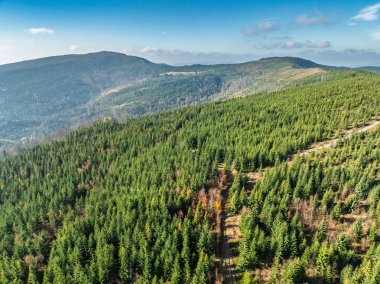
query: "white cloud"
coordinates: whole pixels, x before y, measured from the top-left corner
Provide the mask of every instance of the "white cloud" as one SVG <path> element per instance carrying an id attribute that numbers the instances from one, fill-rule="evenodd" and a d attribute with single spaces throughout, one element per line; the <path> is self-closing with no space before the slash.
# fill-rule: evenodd
<path id="1" fill-rule="evenodd" d="M 380 29 L 376 30 L 374 30 L 370 32 L 370 35 L 373 40 L 375 40 L 380 41 Z"/>
<path id="2" fill-rule="evenodd" d="M 155 62 L 179 65 L 188 64 L 207 64 L 224 63 L 228 63 L 243 62 L 256 59 L 260 57 L 257 55 L 247 53 L 243 54 L 237 54 L 218 52 L 206 52 L 188 51 L 180 49 L 165 49 L 154 47 L 144 47 L 142 48 L 126 48 L 122 50 L 127 54 L 142 57 Z"/>
<path id="3" fill-rule="evenodd" d="M 70 51 L 74 51 L 78 50 L 79 47 L 76 45 L 70 45 L 69 48 Z"/>
<path id="4" fill-rule="evenodd" d="M 7 51 L 11 49 L 12 48 L 11 44 L 12 46 L 12 40 L 10 39 L 6 39 L 4 40 L 0 39 L 0 51 Z"/>
<path id="5" fill-rule="evenodd" d="M 361 10 L 360 10 L 358 14 L 351 18 L 351 20 L 356 21 L 373 21 L 379 18 L 380 2 L 370 6 L 367 6 Z"/>
<path id="6" fill-rule="evenodd" d="M 329 41 L 325 40 L 319 40 L 321 41 L 317 41 L 313 43 L 312 43 L 310 47 L 313 48 L 327 48 L 331 47 L 331 43 Z"/>
<path id="7" fill-rule="evenodd" d="M 238 53 L 234 54 L 230 53 L 214 52 L 200 52 L 186 51 L 178 49 L 170 50 L 153 47 L 145 48 L 130 48 L 123 50 L 128 54 L 143 57 L 151 61 L 177 65 L 203 63 L 203 64 L 230 63 L 245 62 L 259 59 L 260 58 L 278 56 L 296 56 L 315 61 L 317 63 L 335 66 L 356 66 L 375 65 L 380 66 L 380 53 L 367 49 L 355 49 L 335 50 L 331 48 L 322 48 L 322 46 L 326 47 L 331 45 L 328 41 L 305 42 L 297 43 L 292 46 L 306 45 L 310 48 L 293 48 L 283 49 L 282 45 L 291 39 L 286 41 L 277 43 L 278 50 L 272 49 L 273 45 L 264 47 L 251 53 Z M 142 49 L 150 50 L 150 53 L 142 53 Z"/>
<path id="8" fill-rule="evenodd" d="M 246 36 L 254 36 L 258 34 L 258 32 L 255 28 L 249 27 L 245 28 L 244 28 L 240 31 Z"/>
<path id="9" fill-rule="evenodd" d="M 278 41 L 270 44 L 264 45 L 255 45 L 255 48 L 260 49 L 283 49 L 287 50 L 294 49 L 323 49 L 331 47 L 331 43 L 329 41 L 325 40 L 312 41 L 308 40 L 302 41 L 297 41 L 292 39 L 288 39 L 285 41 Z"/>
<path id="10" fill-rule="evenodd" d="M 145 47 L 140 50 L 142 54 L 143 53 L 154 53 L 158 51 L 159 51 L 159 49 L 154 47 Z"/>
<path id="11" fill-rule="evenodd" d="M 41 28 L 31 28 L 27 31 L 29 31 L 29 33 L 34 34 L 50 34 L 50 35 L 55 33 L 55 31 L 51 29 L 47 28 L 43 28 L 43 27 Z"/>
<path id="12" fill-rule="evenodd" d="M 269 20 L 264 20 L 266 21 L 261 21 L 257 23 L 254 27 L 247 27 L 242 29 L 241 32 L 246 36 L 254 36 L 263 33 L 267 33 L 278 29 L 280 27 L 279 26 L 276 22 Z"/>
<path id="13" fill-rule="evenodd" d="M 0 45 L 0 51 L 7 51 L 11 49 L 11 46 L 7 45 Z"/>
<path id="14" fill-rule="evenodd" d="M 300 15 L 295 18 L 295 23 L 299 26 L 310 26 L 326 24 L 330 24 L 332 21 L 332 19 L 331 19 L 324 14 L 320 12 L 315 16 L 310 16 L 307 14 Z"/>
<path id="15" fill-rule="evenodd" d="M 310 49 L 303 52 L 299 53 L 299 56 L 308 58 L 322 64 L 340 66 L 364 66 L 369 65 L 376 66 L 380 66 L 380 53 L 367 49 L 356 49 L 334 50 L 329 49 L 325 50 Z"/>
<path id="16" fill-rule="evenodd" d="M 325 40 L 317 41 L 291 41 L 293 40 L 285 42 L 282 46 L 282 48 L 287 49 L 302 48 L 321 49 L 331 47 L 331 43 L 330 42 Z"/>
<path id="17" fill-rule="evenodd" d="M 267 32 L 272 31 L 278 28 L 278 25 L 273 21 L 261 21 L 263 22 L 259 22 L 257 25 L 260 32 Z"/>
<path id="18" fill-rule="evenodd" d="M 295 41 L 288 41 L 284 43 L 283 43 L 281 47 L 285 49 L 301 48 L 304 47 L 304 43 Z"/>

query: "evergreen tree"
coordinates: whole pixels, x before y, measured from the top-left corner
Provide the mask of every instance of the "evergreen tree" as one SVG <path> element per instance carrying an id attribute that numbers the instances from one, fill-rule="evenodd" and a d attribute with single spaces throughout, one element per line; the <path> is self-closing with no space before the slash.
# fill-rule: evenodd
<path id="1" fill-rule="evenodd" d="M 360 242 L 363 236 L 363 229 L 362 220 L 360 217 L 355 224 L 354 227 L 354 236 L 356 241 L 359 242 Z"/>
<path id="2" fill-rule="evenodd" d="M 327 225 L 325 219 L 322 219 L 322 220 L 319 225 L 318 230 L 318 238 L 320 242 L 324 241 L 326 239 L 327 233 Z"/>
<path id="3" fill-rule="evenodd" d="M 28 275 L 27 283 L 30 284 L 35 284 L 39 283 L 38 279 L 37 278 L 37 264 L 34 258 L 32 257 L 30 260 Z"/>
<path id="4" fill-rule="evenodd" d="M 173 270 L 170 282 L 172 284 L 178 284 L 183 283 L 182 278 L 181 268 L 180 263 L 179 256 L 177 256 L 175 261 Z"/>

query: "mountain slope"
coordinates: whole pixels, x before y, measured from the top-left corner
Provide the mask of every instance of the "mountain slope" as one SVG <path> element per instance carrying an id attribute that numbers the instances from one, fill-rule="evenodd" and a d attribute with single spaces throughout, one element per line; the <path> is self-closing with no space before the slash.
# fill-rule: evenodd
<path id="1" fill-rule="evenodd" d="M 213 100 L 218 100 L 238 96 L 250 95 L 263 92 L 269 92 L 281 89 L 305 78 L 315 76 L 314 80 L 319 80 L 329 78 L 331 74 L 320 67 L 303 68 L 294 66 L 285 59 L 280 62 L 272 62 L 272 60 L 252 62 L 234 65 L 218 65 L 211 67 L 203 66 L 197 67 L 202 71 L 186 71 L 185 67 L 179 71 L 164 73 L 159 77 L 148 79 L 143 82 L 136 84 L 107 93 L 97 98 L 96 103 L 100 104 L 103 112 L 106 114 L 112 113 L 115 117 L 137 116 L 190 105 Z M 193 66 L 187 70 L 194 70 Z"/>
<path id="2" fill-rule="evenodd" d="M 378 66 L 366 66 L 362 67 L 356 68 L 357 69 L 373 73 L 380 74 L 380 67 Z"/>
<path id="3" fill-rule="evenodd" d="M 364 133 L 354 135 L 352 140 L 338 142 L 338 151 L 318 154 L 318 160 L 313 156 L 295 159 L 293 166 L 288 167 L 286 162 L 289 156 L 318 142 L 339 137 L 349 129 L 363 126 L 379 116 L 380 93 L 380 76 L 358 72 L 345 72 L 346 76 L 326 82 L 255 96 L 205 104 L 118 123 L 114 121 L 99 122 L 92 126 L 71 133 L 60 140 L 35 147 L 0 162 L 0 272 L 1 282 L 88 283 L 208 283 L 210 279 L 223 279 L 219 269 L 224 256 L 220 252 L 223 216 L 227 208 L 232 214 L 241 214 L 242 239 L 238 249 L 238 269 L 244 272 L 244 283 L 250 283 L 250 276 L 256 276 L 262 282 L 271 281 L 283 283 L 335 283 L 354 277 L 357 283 L 373 283 L 363 277 L 378 277 L 379 207 L 379 130 L 368 136 Z M 252 183 L 245 174 L 268 169 L 262 180 Z M 315 209 L 312 219 L 306 219 L 311 209 Z"/>
<path id="4" fill-rule="evenodd" d="M 0 66 L 0 138 L 12 140 L 17 140 L 23 137 L 30 137 L 48 133 L 53 130 L 72 125 L 76 121 L 70 121 L 77 116 L 73 110 L 84 105 L 92 98 L 98 95 L 102 90 L 133 82 L 157 75 L 167 67 L 155 64 L 140 58 L 107 52 L 95 53 L 97 54 L 79 55 L 70 55 L 47 58 Z"/>
<path id="5" fill-rule="evenodd" d="M 329 68 L 300 58 L 271 58 L 240 64 L 204 65 L 183 66 L 177 67 L 153 63 L 141 58 L 110 52 L 101 52 L 92 54 L 59 56 L 0 66 L 0 142 L 18 142 L 22 139 L 37 139 L 46 135 L 51 135 L 68 128 L 106 116 L 133 117 L 203 102 L 261 92 L 278 90 L 306 77 L 311 77 L 323 74 L 315 80 L 327 77 Z"/>

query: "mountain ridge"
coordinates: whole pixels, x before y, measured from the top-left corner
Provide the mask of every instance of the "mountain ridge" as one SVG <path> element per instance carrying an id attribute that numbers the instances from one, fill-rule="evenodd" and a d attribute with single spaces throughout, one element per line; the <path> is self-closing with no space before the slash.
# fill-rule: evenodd
<path id="1" fill-rule="evenodd" d="M 278 90 L 306 77 L 317 80 L 320 73 L 324 76 L 334 68 L 296 57 L 275 57 L 235 64 L 199 65 L 174 66 L 154 63 L 143 58 L 114 52 L 104 51 L 93 53 L 56 56 L 0 65 L 0 138 L 3 144 L 13 144 L 5 141 L 22 141 L 39 139 L 80 124 L 110 116 L 121 118 L 134 117 L 208 101 Z M 100 95 L 109 90 L 116 90 L 105 96 Z"/>
<path id="2" fill-rule="evenodd" d="M 237 63 L 228 63 L 206 64 L 195 63 L 193 64 L 189 64 L 173 65 L 165 63 L 157 63 L 144 58 L 143 57 L 131 55 L 124 53 L 109 51 L 104 50 L 104 51 L 86 53 L 82 54 L 66 54 L 50 56 L 25 60 L 9 63 L 4 64 L 0 64 L 0 72 L 3 67 L 8 67 L 16 65 L 24 64 L 43 63 L 48 62 L 52 60 L 56 60 L 60 61 L 66 59 L 71 59 L 71 61 L 76 61 L 73 59 L 77 59 L 87 57 L 106 56 L 116 56 L 132 58 L 138 59 L 152 64 L 163 66 L 173 67 L 174 68 L 202 66 L 219 66 L 238 65 L 256 62 L 262 61 L 279 60 L 287 60 L 296 62 L 296 61 L 300 62 L 304 61 L 315 66 L 319 66 L 334 67 L 331 66 L 319 64 L 311 60 L 305 59 L 300 57 L 286 56 L 279 56 L 265 57 L 255 60 L 251 60 L 243 62 Z"/>
<path id="3" fill-rule="evenodd" d="M 380 66 L 365 66 L 361 67 L 356 68 L 363 71 L 372 72 L 370 73 L 380 74 Z"/>

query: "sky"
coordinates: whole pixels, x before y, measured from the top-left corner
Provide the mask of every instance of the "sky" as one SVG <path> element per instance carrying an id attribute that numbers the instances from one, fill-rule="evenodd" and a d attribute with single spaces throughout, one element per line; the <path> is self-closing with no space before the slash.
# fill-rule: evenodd
<path id="1" fill-rule="evenodd" d="M 71 54 L 79 54 L 108 50 L 143 57 L 154 62 L 178 65 L 200 63 L 227 63 L 242 62 L 272 56 L 296 56 L 313 60 L 322 64 L 348 66 L 380 65 L 380 2 L 356 0 L 281 0 L 192 0 L 123 0 L 63 0 L 59 1 L 45 0 L 0 0 L 0 64 L 56 55 Z"/>

